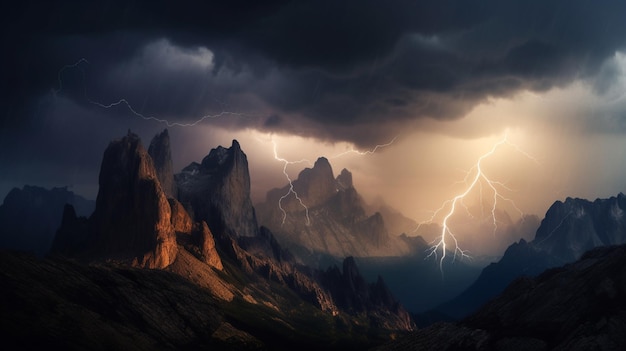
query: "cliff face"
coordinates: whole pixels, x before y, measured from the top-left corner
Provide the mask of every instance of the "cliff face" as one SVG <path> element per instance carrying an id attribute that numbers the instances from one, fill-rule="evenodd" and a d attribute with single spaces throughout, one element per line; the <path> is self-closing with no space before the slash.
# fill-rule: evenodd
<path id="1" fill-rule="evenodd" d="M 165 194 L 169 198 L 176 198 L 177 194 L 176 184 L 174 180 L 173 165 L 170 143 L 169 134 L 167 129 L 153 137 L 148 150 L 148 153 L 152 158 L 157 177 Z"/>
<path id="2" fill-rule="evenodd" d="M 242 151 L 238 142 L 233 140 L 232 146 L 227 149 L 220 146 L 210 151 L 200 164 L 193 163 L 183 169 L 181 173 L 175 176 L 179 191 L 179 200 L 188 210 L 195 221 L 206 221 L 213 232 L 219 236 L 225 235 L 230 237 L 251 236 L 256 236 L 258 232 L 258 226 L 255 211 L 250 198 L 250 180 L 246 155 Z"/>
<path id="3" fill-rule="evenodd" d="M 626 217 L 624 213 L 626 209 L 626 196 L 620 193 L 615 197 L 604 199 L 598 199 L 592 202 L 582 199 L 567 198 L 564 202 L 557 201 L 549 209 L 537 232 L 536 236 L 532 243 L 538 249 L 556 257 L 563 262 L 570 262 L 579 258 L 583 253 L 592 248 L 600 246 L 619 244 L 626 242 Z"/>
<path id="4" fill-rule="evenodd" d="M 207 224 L 203 221 L 199 226 L 197 234 L 198 246 L 200 250 L 203 260 L 210 266 L 218 270 L 222 270 L 223 268 L 222 262 L 220 257 L 216 249 L 215 241 L 211 232 Z"/>
<path id="5" fill-rule="evenodd" d="M 127 136 L 111 142 L 105 151 L 102 162 L 99 179 L 99 190 L 96 202 L 96 208 L 89 220 L 87 233 L 76 233 L 80 226 L 72 217 L 71 210 L 59 231 L 55 246 L 60 253 L 74 252 L 77 248 L 81 255 L 91 255 L 107 259 L 131 260 L 135 265 L 151 268 L 163 268 L 172 263 L 176 256 L 177 251 L 175 231 L 172 225 L 170 205 L 161 187 L 151 158 L 143 147 L 138 136 L 129 132 Z M 75 240 L 82 241 L 79 245 Z"/>

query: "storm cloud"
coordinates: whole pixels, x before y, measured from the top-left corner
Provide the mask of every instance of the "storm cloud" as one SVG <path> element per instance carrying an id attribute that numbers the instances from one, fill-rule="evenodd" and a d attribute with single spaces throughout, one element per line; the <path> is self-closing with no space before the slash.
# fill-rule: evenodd
<path id="1" fill-rule="evenodd" d="M 237 128 L 241 127 L 311 136 L 326 140 L 347 140 L 366 147 L 387 140 L 400 130 L 404 121 L 428 118 L 439 120 L 459 119 L 486 98 L 507 96 L 521 90 L 542 91 L 580 79 L 591 79 L 600 88 L 610 83 L 611 75 L 600 69 L 603 63 L 626 45 L 625 3 L 617 1 L 396 1 L 384 4 L 378 1 L 235 1 L 224 2 L 160 1 L 143 2 L 105 1 L 96 3 L 26 1 L 4 14 L 4 38 L 8 46 L 3 65 L 4 126 L 14 125 L 26 118 L 33 99 L 59 86 L 58 78 L 65 80 L 63 93 L 83 105 L 85 90 L 91 99 L 107 104 L 125 98 L 141 113 L 188 123 L 203 115 L 230 110 L 253 117 L 242 121 L 214 121 Z M 83 58 L 88 60 L 72 70 L 58 70 Z"/>
<path id="2" fill-rule="evenodd" d="M 174 145 L 181 152 L 176 166 L 202 158 L 216 143 L 242 137 L 253 146 L 263 134 L 301 146 L 312 160 L 323 152 L 339 152 L 353 147 L 368 148 L 394 140 L 412 153 L 395 154 L 368 164 L 347 161 L 343 164 L 370 186 L 398 199 L 408 195 L 407 188 L 416 189 L 433 201 L 427 207 L 438 206 L 435 187 L 457 178 L 440 175 L 458 166 L 444 164 L 440 155 L 430 155 L 423 151 L 453 147 L 461 149 L 441 152 L 452 162 L 468 156 L 460 152 L 471 149 L 445 138 L 472 140 L 494 137 L 507 128 L 525 128 L 549 142 L 532 142 L 540 146 L 558 139 L 564 155 L 579 149 L 567 134 L 616 138 L 626 132 L 626 22 L 624 1 L 544 0 L 517 1 L 471 0 L 376 1 L 372 0 L 234 1 L 23 1 L 8 5 L 1 14 L 3 52 L 0 69 L 0 194 L 25 183 L 47 186 L 68 185 L 95 195 L 100 156 L 110 139 L 125 134 L 129 128 L 147 139 L 169 125 Z M 270 170 L 271 151 L 244 148 L 261 183 L 252 184 L 259 199 L 270 186 L 283 186 L 279 168 Z M 408 177 L 394 181 L 407 189 L 386 189 L 387 177 Z M 395 202 L 403 209 L 415 205 L 412 196 Z M 408 159 L 416 162 L 410 166 L 391 167 Z M 617 180 L 604 183 L 619 190 L 622 184 Z M 570 188 L 588 186 L 589 182 L 581 180 Z M 195 129 L 175 127 L 181 124 L 195 124 Z M 564 171 L 553 172 L 557 184 Z M 595 145 L 588 139 L 578 145 Z M 577 167 L 575 162 L 558 165 Z M 613 162 L 621 170 L 626 164 Z"/>

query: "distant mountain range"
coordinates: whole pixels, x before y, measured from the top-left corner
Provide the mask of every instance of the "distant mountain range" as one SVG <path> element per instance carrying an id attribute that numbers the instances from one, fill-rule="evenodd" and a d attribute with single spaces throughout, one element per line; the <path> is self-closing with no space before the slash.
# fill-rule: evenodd
<path id="1" fill-rule="evenodd" d="M 272 230 L 280 242 L 293 252 L 298 259 L 309 264 L 317 264 L 320 256 L 328 255 L 338 257 L 402 256 L 410 253 L 410 247 L 398 237 L 399 233 L 389 232 L 387 221 L 398 224 L 392 227 L 404 226 L 412 221 L 388 207 L 384 207 L 386 219 L 381 212 L 368 213 L 366 204 L 353 185 L 352 174 L 344 168 L 336 178 L 329 162 L 326 158 L 322 157 L 317 160 L 312 168 L 305 168 L 292 183 L 293 187 L 288 184 L 284 188 L 270 190 L 267 194 L 265 202 L 257 205 L 260 223 Z"/>
<path id="2" fill-rule="evenodd" d="M 71 192 L 65 188 L 54 188 L 50 190 L 35 186 L 26 185 L 22 189 L 14 188 L 8 193 L 0 207 L 0 248 L 11 249 L 31 252 L 41 256 L 47 254 L 51 247 L 56 231 L 60 226 L 65 204 L 71 204 L 80 215 L 87 216 L 91 214 L 95 207 L 95 203 Z"/>
<path id="3" fill-rule="evenodd" d="M 438 307 L 437 311 L 456 318 L 463 317 L 476 310 L 489 300 L 503 291 L 507 285 L 519 276 L 535 276 L 550 268 L 572 262 L 580 258 L 583 253 L 595 247 L 626 243 L 626 197 L 621 193 L 614 197 L 592 201 L 581 199 L 568 198 L 563 202 L 557 201 L 549 208 L 536 233 L 535 239 L 529 242 L 522 240 L 509 246 L 500 260 L 485 267 L 475 282 L 457 297 Z"/>

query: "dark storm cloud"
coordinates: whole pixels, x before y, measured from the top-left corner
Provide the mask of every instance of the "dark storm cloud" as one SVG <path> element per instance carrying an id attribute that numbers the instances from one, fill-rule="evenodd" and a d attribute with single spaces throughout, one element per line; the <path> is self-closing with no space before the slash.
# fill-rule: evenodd
<path id="1" fill-rule="evenodd" d="M 599 93 L 612 80 L 606 69 L 600 69 L 605 61 L 626 44 L 626 3 L 619 1 L 561 1 L 557 0 L 507 1 L 362 1 L 246 1 L 208 2 L 163 0 L 146 2 L 107 1 L 97 2 L 23 2 L 3 13 L 3 38 L 10 53 L 2 58 L 3 126 L 28 125 L 34 98 L 56 88 L 60 68 L 83 57 L 89 60 L 77 70 L 63 70 L 63 94 L 86 108 L 85 91 L 91 99 L 107 104 L 126 97 L 140 113 L 188 122 L 202 115 L 230 110 L 258 116 L 280 115 L 280 123 L 260 117 L 235 122 L 215 121 L 219 123 L 309 135 L 327 139 L 345 139 L 364 145 L 388 140 L 402 122 L 422 118 L 457 119 L 487 97 L 506 96 L 521 89 L 544 90 L 565 84 L 577 78 L 592 79 Z M 128 113 L 118 109 L 117 113 L 127 119 Z"/>

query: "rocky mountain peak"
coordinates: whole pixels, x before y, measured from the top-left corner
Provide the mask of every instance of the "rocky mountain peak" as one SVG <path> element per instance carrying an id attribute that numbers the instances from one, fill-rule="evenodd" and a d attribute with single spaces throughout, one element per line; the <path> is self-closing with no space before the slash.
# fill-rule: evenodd
<path id="1" fill-rule="evenodd" d="M 206 221 L 212 232 L 219 236 L 223 234 L 235 237 L 244 236 L 255 236 L 258 232 L 258 225 L 250 197 L 250 179 L 247 158 L 237 141 L 234 139 L 230 148 L 219 147 L 212 149 L 200 164 L 193 163 L 183 169 L 180 174 L 174 176 L 179 189 L 179 200 L 196 221 Z"/>
<path id="2" fill-rule="evenodd" d="M 338 188 L 342 190 L 348 189 L 353 187 L 352 174 L 351 172 L 344 168 L 341 172 L 337 177 L 336 180 Z"/>
<path id="3" fill-rule="evenodd" d="M 557 201 L 549 209 L 539 228 L 533 241 L 534 246 L 555 256 L 565 262 L 569 262 L 579 258 L 583 252 L 597 246 L 617 244 L 626 242 L 626 218 L 623 214 L 626 209 L 626 198 L 620 193 L 618 196 L 605 199 L 597 199 L 592 202 L 584 199 L 568 198 L 563 202 Z"/>
<path id="4" fill-rule="evenodd" d="M 96 208 L 91 219 L 93 228 L 96 233 L 95 251 L 107 257 L 133 258 L 138 265 L 153 268 L 167 267 L 174 260 L 177 251 L 174 230 L 170 221 L 171 213 L 170 206 L 160 184 L 151 158 L 144 148 L 138 136 L 129 131 L 127 136 L 111 142 L 105 151 L 101 166 L 99 181 L 99 190 L 96 202 Z"/>
<path id="5" fill-rule="evenodd" d="M 372 216 L 368 216 L 365 202 L 354 187 L 351 173 L 344 168 L 335 179 L 328 159 L 320 157 L 312 168 L 305 168 L 293 182 L 293 187 L 299 198 L 292 195 L 288 186 L 267 192 L 266 202 L 257 206 L 262 224 L 270 228 L 284 245 L 299 259 L 307 260 L 312 257 L 305 252 L 321 252 L 340 257 L 353 256 L 360 257 L 374 255 L 381 256 L 400 255 L 408 253 L 409 247 L 406 242 L 391 235 L 381 213 L 376 213 Z"/>
<path id="6" fill-rule="evenodd" d="M 328 160 L 324 157 L 319 157 L 312 168 L 306 168 L 300 172 L 296 181 L 294 181 L 294 188 L 308 206 L 316 206 L 322 204 L 335 194 L 337 190 L 332 168 Z"/>
<path id="7" fill-rule="evenodd" d="M 156 173 L 162 188 L 168 198 L 175 198 L 177 194 L 173 171 L 173 163 L 171 154 L 170 141 L 168 130 L 164 129 L 161 133 L 157 134 L 152 140 L 149 147 L 148 152 L 153 161 Z"/>
<path id="8" fill-rule="evenodd" d="M 219 168 L 223 168 L 226 164 L 230 168 L 240 166 L 244 158 L 245 160 L 245 165 L 247 170 L 247 160 L 246 156 L 242 151 L 240 145 L 237 140 L 233 140 L 230 148 L 226 148 L 221 145 L 211 150 L 207 156 L 202 160 L 201 165 L 203 170 L 209 172 L 215 171 Z"/>

